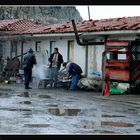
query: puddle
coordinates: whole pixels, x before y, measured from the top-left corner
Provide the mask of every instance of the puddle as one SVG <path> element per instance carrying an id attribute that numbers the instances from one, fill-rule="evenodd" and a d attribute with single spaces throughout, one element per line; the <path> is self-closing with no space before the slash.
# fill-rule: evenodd
<path id="1" fill-rule="evenodd" d="M 25 127 L 39 127 L 37 128 L 44 127 L 49 127 L 51 125 L 49 124 L 24 124 Z"/>
<path id="2" fill-rule="evenodd" d="M 54 107 L 57 107 L 59 105 L 52 104 L 50 104 L 46 106 Z"/>
<path id="3" fill-rule="evenodd" d="M 10 94 L 7 93 L 1 93 L 0 91 L 0 96 L 6 96 Z"/>
<path id="4" fill-rule="evenodd" d="M 99 130 L 95 130 L 96 133 L 117 133 L 117 132 L 105 130 L 101 131 Z"/>
<path id="5" fill-rule="evenodd" d="M 83 127 L 83 128 L 88 129 L 92 129 L 97 127 L 98 126 L 106 126 L 119 127 L 132 127 L 135 125 L 125 122 L 99 122 L 101 121 L 95 122 L 86 120 L 82 120 L 84 121 L 81 121 L 81 123 Z M 105 133 L 104 130 L 103 133 Z M 99 131 L 101 131 L 100 129 Z"/>
<path id="6" fill-rule="evenodd" d="M 59 108 L 51 108 L 47 110 L 50 112 L 48 113 L 51 113 L 53 115 L 58 115 L 59 117 L 60 113 Z"/>
<path id="7" fill-rule="evenodd" d="M 1 91 L 12 91 L 12 89 L 2 88 L 0 88 Z"/>
<path id="8" fill-rule="evenodd" d="M 126 117 L 122 115 L 115 115 L 103 114 L 102 117 Z"/>
<path id="9" fill-rule="evenodd" d="M 68 116 L 75 116 L 79 114 L 77 113 L 81 111 L 81 109 L 80 109 L 65 109 L 65 115 Z"/>
<path id="10" fill-rule="evenodd" d="M 130 108 L 130 109 L 127 110 L 133 111 L 137 110 L 135 109 Z"/>
<path id="11" fill-rule="evenodd" d="M 101 126 L 108 126 L 121 127 L 133 127 L 135 125 L 130 123 L 124 122 L 101 122 Z"/>
<path id="12" fill-rule="evenodd" d="M 136 131 L 140 131 L 140 129 L 136 129 Z"/>
<path id="13" fill-rule="evenodd" d="M 27 109 L 6 109 L 9 111 L 31 111 L 33 110 Z"/>
<path id="14" fill-rule="evenodd" d="M 52 98 L 48 95 L 40 95 L 37 97 L 44 98 Z"/>
<path id="15" fill-rule="evenodd" d="M 32 118 L 32 116 L 30 115 L 26 115 L 21 118 Z"/>
<path id="16" fill-rule="evenodd" d="M 20 102 L 20 104 L 31 104 L 31 101 L 22 101 L 24 102 Z"/>
<path id="17" fill-rule="evenodd" d="M 24 92 L 21 94 L 17 96 L 24 97 L 29 97 L 29 93 L 28 92 Z"/>
<path id="18" fill-rule="evenodd" d="M 55 108 L 51 108 L 47 110 L 53 115 L 62 116 L 75 116 L 79 114 L 77 113 L 81 111 L 81 109 L 63 109 Z"/>

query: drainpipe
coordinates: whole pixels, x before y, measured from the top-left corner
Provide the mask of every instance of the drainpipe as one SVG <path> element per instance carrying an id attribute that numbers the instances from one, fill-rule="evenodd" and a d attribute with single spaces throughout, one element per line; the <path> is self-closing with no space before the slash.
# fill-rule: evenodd
<path id="1" fill-rule="evenodd" d="M 105 42 L 92 42 L 84 41 L 82 42 L 80 41 L 78 33 L 74 20 L 70 20 L 72 21 L 72 24 L 74 31 L 76 39 L 78 45 L 82 46 L 91 45 L 104 45 Z"/>

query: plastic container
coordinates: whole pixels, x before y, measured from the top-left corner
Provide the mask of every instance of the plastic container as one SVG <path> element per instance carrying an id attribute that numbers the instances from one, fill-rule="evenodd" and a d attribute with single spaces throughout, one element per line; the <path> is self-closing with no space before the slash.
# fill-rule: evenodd
<path id="1" fill-rule="evenodd" d="M 16 83 L 20 84 L 21 82 L 22 84 L 22 77 L 21 76 L 17 76 L 16 79 Z"/>

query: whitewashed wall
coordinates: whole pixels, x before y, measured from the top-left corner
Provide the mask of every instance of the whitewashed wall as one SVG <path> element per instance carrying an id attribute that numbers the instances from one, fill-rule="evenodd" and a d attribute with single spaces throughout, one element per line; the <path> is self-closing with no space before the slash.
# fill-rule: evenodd
<path id="1" fill-rule="evenodd" d="M 103 45 L 96 45 L 96 53 L 95 51 L 96 55 L 96 63 L 97 67 L 96 70 L 100 72 L 102 72 L 102 54 L 105 49 L 105 46 Z"/>
<path id="2" fill-rule="evenodd" d="M 89 46 L 88 47 L 88 69 L 87 74 L 89 77 L 90 73 L 92 73 L 94 71 L 96 71 L 96 60 L 95 53 L 96 47 L 92 45 L 91 45 Z"/>
<path id="3" fill-rule="evenodd" d="M 5 41 L 7 42 L 3 43 L 3 49 L 4 55 L 3 56 L 5 60 L 8 56 L 10 59 L 10 41 Z"/>
<path id="4" fill-rule="evenodd" d="M 75 40 L 74 45 L 75 45 L 74 50 L 74 62 L 78 64 L 82 69 L 83 70 L 83 74 L 85 74 L 86 70 L 85 65 L 86 67 L 86 62 L 85 64 L 86 60 L 86 57 L 85 59 L 86 53 L 86 47 L 84 46 L 79 46 Z"/>

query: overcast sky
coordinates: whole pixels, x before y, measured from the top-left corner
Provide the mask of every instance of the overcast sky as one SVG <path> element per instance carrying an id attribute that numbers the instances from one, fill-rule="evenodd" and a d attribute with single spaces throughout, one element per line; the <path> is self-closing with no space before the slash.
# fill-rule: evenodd
<path id="1" fill-rule="evenodd" d="M 95 19 L 104 19 L 109 18 L 124 17 L 136 16 L 140 16 L 140 6 L 123 6 L 119 5 L 121 6 L 115 6 L 112 5 L 108 6 L 89 6 L 90 12 L 90 18 L 94 20 Z M 87 20 L 89 19 L 88 12 L 88 8 L 86 7 L 89 7 L 85 5 L 83 6 L 76 6 L 77 9 L 80 13 L 83 19 L 83 20 Z"/>

